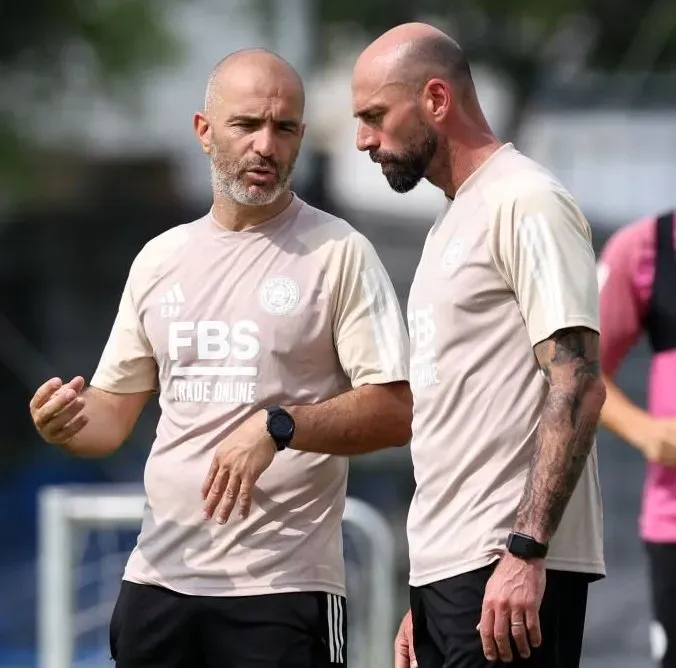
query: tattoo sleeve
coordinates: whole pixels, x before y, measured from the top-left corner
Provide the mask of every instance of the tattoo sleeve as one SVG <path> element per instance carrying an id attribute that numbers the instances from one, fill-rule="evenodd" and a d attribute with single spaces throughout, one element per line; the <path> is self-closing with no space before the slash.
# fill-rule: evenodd
<path id="1" fill-rule="evenodd" d="M 586 328 L 571 328 L 556 332 L 552 337 L 536 345 L 534 350 L 549 387 L 536 437 L 536 444 L 522 499 L 518 507 L 515 530 L 531 535 L 541 542 L 549 542 L 555 533 L 583 470 L 592 447 L 599 416 L 605 397 L 605 391 L 600 372 L 598 353 L 598 334 Z"/>

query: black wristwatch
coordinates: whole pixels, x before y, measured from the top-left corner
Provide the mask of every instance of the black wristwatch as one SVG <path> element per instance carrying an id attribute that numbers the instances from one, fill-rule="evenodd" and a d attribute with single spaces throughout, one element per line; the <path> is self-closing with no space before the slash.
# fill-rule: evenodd
<path id="1" fill-rule="evenodd" d="M 275 443 L 277 451 L 281 451 L 288 447 L 292 440 L 295 432 L 295 422 L 292 416 L 284 409 L 279 406 L 273 405 L 265 408 L 267 412 L 267 430 Z"/>
<path id="2" fill-rule="evenodd" d="M 526 559 L 544 559 L 548 552 L 548 545 L 536 541 L 533 537 L 517 532 L 511 532 L 507 539 L 507 551 L 518 557 Z"/>

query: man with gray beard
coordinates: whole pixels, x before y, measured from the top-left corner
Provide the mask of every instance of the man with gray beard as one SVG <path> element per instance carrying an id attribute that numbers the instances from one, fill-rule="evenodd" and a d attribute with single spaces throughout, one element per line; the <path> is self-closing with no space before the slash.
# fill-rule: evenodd
<path id="1" fill-rule="evenodd" d="M 263 50 L 246 50 L 229 56 L 216 66 L 209 80 L 204 112 L 194 115 L 195 132 L 211 163 L 213 206 L 204 218 L 172 229 L 150 241 L 133 261 L 110 337 L 88 388 L 83 377 L 48 380 L 30 401 L 33 420 L 43 438 L 78 456 L 101 456 L 113 452 L 127 438 L 152 392 L 159 392 L 162 412 L 145 471 L 146 507 L 140 536 L 127 564 L 111 625 L 111 654 L 119 668 L 324 668 L 347 665 L 345 585 L 341 532 L 349 456 L 407 443 L 410 435 L 411 409 L 406 331 L 392 284 L 371 244 L 347 223 L 304 203 L 288 188 L 303 134 L 304 90 L 298 74 L 278 56 Z"/>

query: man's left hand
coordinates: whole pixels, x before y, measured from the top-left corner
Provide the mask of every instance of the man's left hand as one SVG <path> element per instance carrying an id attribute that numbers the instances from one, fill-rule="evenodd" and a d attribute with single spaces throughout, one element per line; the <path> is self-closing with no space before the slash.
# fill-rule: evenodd
<path id="1" fill-rule="evenodd" d="M 226 523 L 235 505 L 239 499 L 241 517 L 248 517 L 251 504 L 253 487 L 260 476 L 271 464 L 276 453 L 276 446 L 266 427 L 267 413 L 261 410 L 254 414 L 230 434 L 218 445 L 210 468 L 202 488 L 202 496 L 205 502 L 204 511 L 205 520 L 215 516 L 220 524 Z"/>
<path id="2" fill-rule="evenodd" d="M 513 658 L 510 639 L 513 639 L 522 658 L 529 658 L 531 648 L 541 645 L 541 633 L 539 621 L 539 611 L 546 585 L 545 560 L 523 560 L 506 552 L 487 582 L 483 603 L 481 619 L 478 628 L 480 632 L 484 654 L 489 661 L 511 662 Z"/>

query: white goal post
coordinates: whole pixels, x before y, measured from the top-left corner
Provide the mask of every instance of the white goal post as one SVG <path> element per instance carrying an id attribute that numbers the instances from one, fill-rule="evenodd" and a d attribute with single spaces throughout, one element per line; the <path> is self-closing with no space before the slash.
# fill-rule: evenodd
<path id="1" fill-rule="evenodd" d="M 42 488 L 39 497 L 38 534 L 39 543 L 38 566 L 38 595 L 37 612 L 39 668 L 73 668 L 76 664 L 75 649 L 77 633 L 75 602 L 77 558 L 77 546 L 81 536 L 89 530 L 136 531 L 140 528 L 146 498 L 141 487 L 121 485 L 88 485 L 84 486 L 54 486 Z M 366 628 L 361 630 L 368 641 L 360 646 L 355 668 L 393 665 L 393 632 L 396 624 L 395 613 L 396 570 L 394 537 L 388 524 L 381 514 L 368 504 L 355 498 L 348 498 L 343 517 L 344 528 L 358 534 L 362 550 L 365 590 L 360 586 L 357 595 L 367 600 L 369 610 L 362 622 Z"/>

